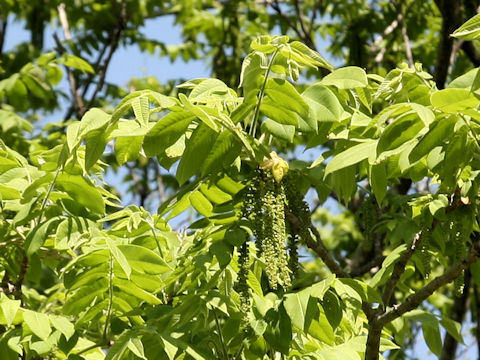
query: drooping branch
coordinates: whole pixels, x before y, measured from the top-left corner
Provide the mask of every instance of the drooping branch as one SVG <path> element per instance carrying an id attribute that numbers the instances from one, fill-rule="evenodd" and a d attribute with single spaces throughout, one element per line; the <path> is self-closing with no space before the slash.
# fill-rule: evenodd
<path id="1" fill-rule="evenodd" d="M 461 272 L 468 268 L 472 264 L 480 258 L 480 240 L 476 239 L 475 243 L 472 245 L 470 253 L 463 259 L 457 262 L 442 275 L 436 278 L 419 290 L 405 299 L 404 302 L 399 305 L 394 307 L 389 311 L 379 316 L 379 320 L 380 324 L 385 325 L 406 313 L 416 308 L 425 300 L 436 291 L 443 286 L 449 283 L 459 276 Z"/>

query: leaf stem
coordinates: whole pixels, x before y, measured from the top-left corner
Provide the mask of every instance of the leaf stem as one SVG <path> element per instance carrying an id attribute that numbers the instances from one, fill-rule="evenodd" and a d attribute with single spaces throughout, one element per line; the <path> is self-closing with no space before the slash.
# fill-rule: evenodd
<path id="1" fill-rule="evenodd" d="M 257 125 L 258 121 L 261 103 L 263 99 L 265 91 L 266 85 L 270 71 L 277 53 L 278 53 L 278 48 L 277 48 L 271 57 L 267 68 L 265 74 L 264 80 L 262 86 L 260 90 L 259 96 L 255 111 L 254 117 L 252 122 L 252 126 L 250 129 L 251 133 L 250 135 L 254 137 L 255 135 Z"/>
<path id="2" fill-rule="evenodd" d="M 228 360 L 228 352 L 226 346 L 221 328 L 219 322 L 218 317 L 215 310 L 213 308 L 212 310 L 214 314 L 216 326 L 219 334 L 220 341 L 221 343 L 224 356 L 224 359 Z"/>
<path id="3" fill-rule="evenodd" d="M 107 312 L 103 334 L 103 341 L 106 345 L 107 341 L 107 338 L 108 328 L 112 312 L 113 302 L 113 259 L 111 255 L 110 254 L 109 267 L 109 302 Z"/>
<path id="4" fill-rule="evenodd" d="M 40 210 L 40 213 L 37 219 L 36 225 L 38 226 L 41 221 L 46 204 L 51 193 L 52 192 L 56 182 L 56 180 L 59 174 L 63 169 L 63 166 L 60 166 L 55 172 L 54 177 L 47 190 L 47 192 L 42 202 Z"/>

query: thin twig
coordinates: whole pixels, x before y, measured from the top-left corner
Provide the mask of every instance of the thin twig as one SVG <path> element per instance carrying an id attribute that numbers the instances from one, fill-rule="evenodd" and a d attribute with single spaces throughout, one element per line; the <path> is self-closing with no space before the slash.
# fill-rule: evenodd
<path id="1" fill-rule="evenodd" d="M 382 299 L 386 307 L 390 301 L 392 295 L 397 284 L 405 270 L 406 265 L 420 244 L 422 239 L 422 231 L 419 231 L 414 237 L 410 246 L 401 256 L 399 260 L 395 264 L 393 271 L 385 286 Z"/>
<path id="2" fill-rule="evenodd" d="M 81 116 L 89 109 L 91 108 L 98 94 L 101 90 L 105 84 L 106 72 L 114 53 L 118 47 L 120 38 L 123 31 L 126 25 L 127 21 L 126 2 L 122 0 L 121 6 L 121 10 L 119 18 L 119 22 L 117 28 L 113 32 L 109 46 L 109 50 L 105 60 L 103 64 L 99 70 L 99 79 L 92 95 L 90 99 Z"/>
<path id="3" fill-rule="evenodd" d="M 390 25 L 386 27 L 383 33 L 378 37 L 375 40 L 371 47 L 371 52 L 374 53 L 378 52 L 381 48 L 380 46 L 382 41 L 384 40 L 384 38 L 391 34 L 398 26 L 403 17 L 401 13 L 399 13 L 396 18 L 397 19 L 394 19 Z"/>
<path id="4" fill-rule="evenodd" d="M 282 18 L 284 19 L 288 26 L 289 27 L 295 32 L 300 40 L 301 40 L 308 46 L 312 49 L 316 51 L 316 47 L 315 47 L 310 38 L 310 42 L 306 36 L 296 25 L 290 18 L 281 8 L 278 0 L 273 0 L 275 1 L 270 2 L 270 5 L 275 12 Z"/>
<path id="5" fill-rule="evenodd" d="M 313 49 L 315 48 L 315 46 L 308 30 L 305 23 L 303 14 L 300 8 L 299 2 L 298 0 L 294 0 L 294 5 L 296 14 L 303 34 L 302 38 L 309 47 Z"/>

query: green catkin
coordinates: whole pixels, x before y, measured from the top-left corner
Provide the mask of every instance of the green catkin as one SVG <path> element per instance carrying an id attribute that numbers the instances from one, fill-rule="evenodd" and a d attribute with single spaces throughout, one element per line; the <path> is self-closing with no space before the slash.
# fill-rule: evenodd
<path id="1" fill-rule="evenodd" d="M 291 271 L 288 265 L 286 245 L 287 237 L 285 219 L 285 210 L 286 198 L 283 185 L 278 183 L 275 180 L 274 184 L 275 202 L 274 209 L 273 228 L 272 228 L 277 250 L 277 256 L 278 258 L 277 263 L 279 275 L 279 283 L 285 288 L 291 287 Z"/>
<path id="2" fill-rule="evenodd" d="M 432 234 L 430 230 L 431 229 L 425 228 L 422 233 L 422 237 L 420 249 L 419 253 L 420 259 L 422 262 L 425 274 L 425 278 L 428 279 L 430 275 L 431 269 L 430 256 L 428 252 L 430 248 Z"/>
<path id="3" fill-rule="evenodd" d="M 246 240 L 241 246 L 239 250 L 239 256 L 238 260 L 239 268 L 237 284 L 237 288 L 240 296 L 240 308 L 241 312 L 245 315 L 249 312 L 250 308 L 249 288 L 247 282 L 250 263 L 249 262 L 249 258 L 248 243 Z"/>
<path id="4" fill-rule="evenodd" d="M 289 263 L 288 261 L 288 265 L 291 271 L 294 278 L 298 275 L 299 266 L 298 249 L 298 245 L 300 236 L 297 234 L 291 234 L 288 239 Z"/>
<path id="5" fill-rule="evenodd" d="M 365 241 L 364 246 L 366 250 L 371 250 L 373 243 L 373 227 L 375 226 L 377 219 L 377 208 L 375 204 L 375 199 L 371 196 L 363 200 L 362 207 L 362 214 L 364 218 L 364 239 Z"/>
<path id="6" fill-rule="evenodd" d="M 289 211 L 298 218 L 301 224 L 300 228 L 293 231 L 289 240 L 289 252 L 290 256 L 289 263 L 289 267 L 294 277 L 297 274 L 299 265 L 298 260 L 298 244 L 302 239 L 305 243 L 310 236 L 309 227 L 311 223 L 311 213 L 307 204 L 303 199 L 303 197 L 296 184 L 297 180 L 293 172 L 289 172 L 283 181 L 287 205 Z"/>
<path id="7" fill-rule="evenodd" d="M 277 289 L 279 278 L 279 274 L 278 270 L 279 264 L 278 249 L 279 247 L 277 243 L 279 239 L 279 229 L 276 221 L 277 217 L 275 186 L 273 178 L 265 175 L 265 193 L 262 199 L 263 207 L 263 213 L 262 213 L 264 233 L 261 242 L 261 249 L 262 255 L 265 261 L 265 270 L 270 288 Z"/>

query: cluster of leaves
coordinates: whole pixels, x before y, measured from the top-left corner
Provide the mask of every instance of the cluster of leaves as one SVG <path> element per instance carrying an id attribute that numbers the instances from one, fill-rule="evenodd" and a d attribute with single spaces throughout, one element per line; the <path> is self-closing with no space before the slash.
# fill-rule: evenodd
<path id="1" fill-rule="evenodd" d="M 409 338 L 412 320 L 420 322 L 428 347 L 439 356 L 442 350 L 439 325 L 460 342 L 459 323 L 418 308 L 433 293 L 430 306 L 437 306 L 440 288 L 456 278 L 480 257 L 477 216 L 479 160 L 479 68 L 452 81 L 446 89 L 440 90 L 419 64 L 397 68 L 382 77 L 353 66 L 336 69 L 306 45 L 283 36 L 263 36 L 252 42 L 251 52 L 243 61 L 238 92 L 217 79 L 197 79 L 181 84 L 177 98 L 151 90 L 139 90 L 125 97 L 110 114 L 96 107 L 87 111 L 80 121 L 72 121 L 54 147 L 28 140 L 28 154 L 17 151 L 15 143 L 0 142 L 0 231 L 3 251 L 0 257 L 1 290 L 0 299 L 0 351 L 6 359 L 46 357 L 65 359 L 262 359 L 283 356 L 294 359 L 330 359 L 335 357 L 376 359 L 382 351 L 399 349 Z M 282 287 L 272 286 L 272 266 L 257 255 L 244 233 L 255 233 L 253 222 L 242 221 L 243 189 L 266 161 L 277 161 L 271 151 L 286 151 L 299 143 L 323 153 L 314 162 L 291 162 L 290 167 L 299 173 L 297 189 L 272 208 L 260 209 L 269 216 L 260 217 L 264 231 L 266 218 L 287 221 L 293 229 L 300 221 L 302 245 L 325 263 L 303 262 L 291 286 L 282 278 Z M 180 188 L 154 215 L 136 206 L 121 207 L 119 198 L 104 184 L 106 147 L 112 150 L 118 164 L 153 158 L 166 170 L 173 169 Z M 341 214 L 357 228 L 344 238 L 378 261 L 372 264 L 364 259 L 334 259 L 313 224 L 303 202 L 304 191 L 314 186 L 322 203 L 330 194 L 349 207 L 354 205 L 359 186 L 366 188 L 365 220 L 352 221 L 348 214 Z M 300 91 L 292 84 L 307 67 L 312 71 L 319 66 L 332 72 Z M 174 232 L 167 222 L 192 207 L 198 217 L 185 232 Z M 425 179 L 436 191 L 405 193 L 391 191 L 404 180 L 417 184 Z M 480 27 L 475 23 L 460 28 L 455 35 L 469 37 Z M 278 218 L 283 203 L 298 210 Z M 285 166 L 272 167 L 272 186 Z M 53 69 L 59 61 L 51 58 L 38 66 Z M 24 74 L 13 81 L 31 89 Z M 244 293 L 248 292 L 251 308 L 246 312 Z M 279 220 L 273 227 L 286 233 Z M 14 86 L 3 86 L 8 97 Z M 436 278 L 425 284 L 425 273 Z M 433 256 L 426 267 L 425 252 Z M 246 331 L 238 330 L 246 322 Z M 465 257 L 465 247 L 472 247 Z"/>

